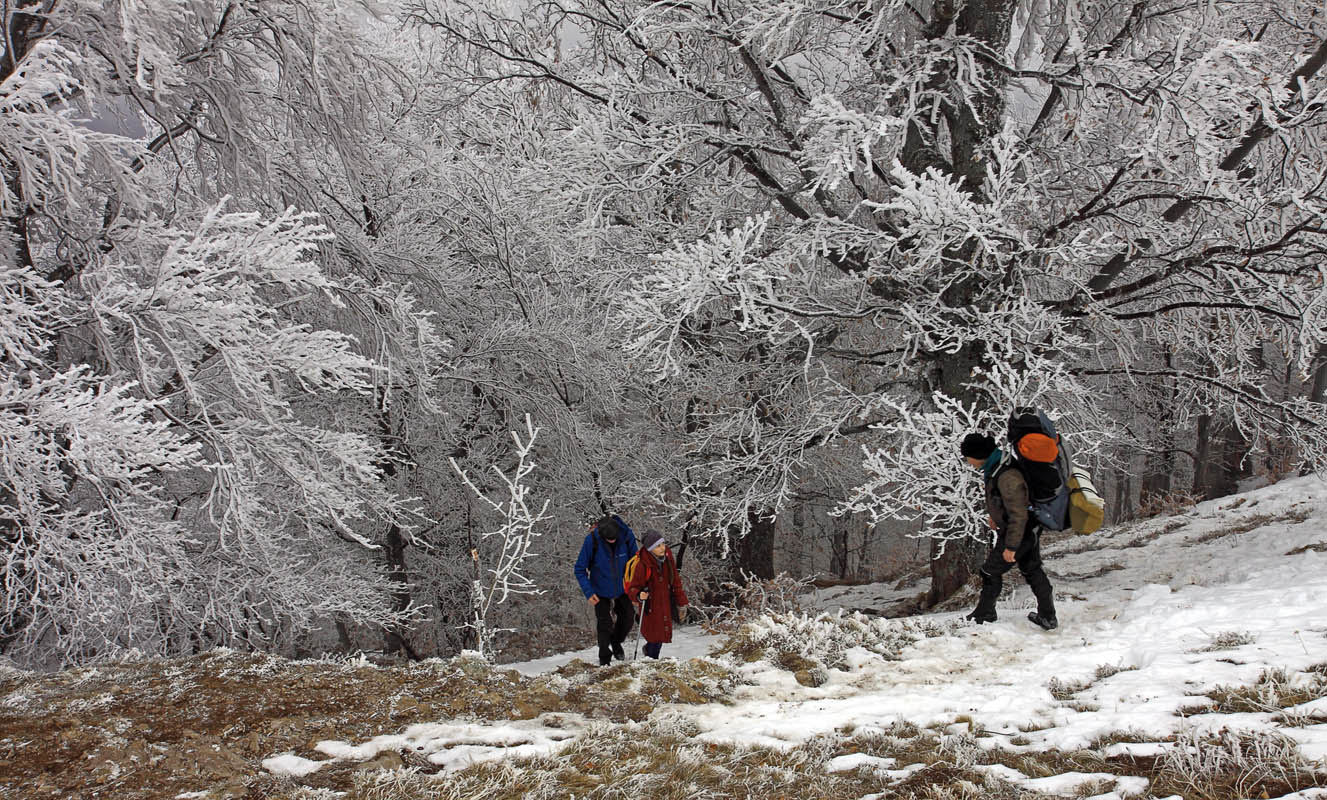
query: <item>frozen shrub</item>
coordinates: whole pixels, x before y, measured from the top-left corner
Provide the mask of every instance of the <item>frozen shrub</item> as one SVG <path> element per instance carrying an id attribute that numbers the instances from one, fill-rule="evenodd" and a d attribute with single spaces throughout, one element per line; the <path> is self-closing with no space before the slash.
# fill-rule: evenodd
<path id="1" fill-rule="evenodd" d="M 848 667 L 847 652 L 854 648 L 860 648 L 890 660 L 896 659 L 901 650 L 914 642 L 931 634 L 931 629 L 920 630 L 906 622 L 868 617 L 858 614 L 845 614 L 841 611 L 813 616 L 801 614 L 771 614 L 747 623 L 719 647 L 718 654 L 730 654 L 747 661 L 766 659 L 779 664 L 805 668 L 804 660 L 818 662 L 831 669 L 844 669 Z"/>
<path id="2" fill-rule="evenodd" d="M 1294 741 L 1280 733 L 1271 731 L 1241 731 L 1222 729 L 1211 734 L 1192 730 L 1180 735 L 1163 756 L 1159 765 L 1159 777 L 1166 791 L 1174 791 L 1188 797 L 1209 799 L 1240 797 L 1279 797 L 1302 789 L 1320 785 L 1327 774 L 1303 757 Z"/>
<path id="3" fill-rule="evenodd" d="M 981 756 L 983 751 L 977 739 L 969 733 L 963 733 L 945 737 L 940 740 L 939 749 L 946 759 L 959 768 L 966 769 L 975 765 Z"/>
<path id="4" fill-rule="evenodd" d="M 1257 638 L 1253 635 L 1245 632 L 1231 631 L 1226 631 L 1214 635 L 1210 644 L 1199 652 L 1208 652 L 1232 649 L 1245 645 L 1254 643 Z"/>
<path id="5" fill-rule="evenodd" d="M 1053 677 L 1048 684 L 1048 689 L 1054 699 L 1063 702 L 1071 701 L 1075 695 L 1091 686 L 1091 681 L 1073 681 L 1063 680 L 1057 677 Z"/>
<path id="6" fill-rule="evenodd" d="M 743 583 L 730 581 L 723 583 L 721 588 L 732 595 L 730 604 L 710 611 L 705 627 L 711 632 L 731 633 L 746 623 L 766 615 L 786 615 L 804 613 L 799 599 L 807 593 L 811 579 L 799 579 L 782 572 L 772 579 L 762 579 L 742 571 Z"/>
<path id="7" fill-rule="evenodd" d="M 1292 675 L 1284 669 L 1270 669 L 1263 672 L 1255 684 L 1248 686 L 1218 686 L 1207 693 L 1215 702 L 1214 711 L 1219 713 L 1270 712 L 1301 705 L 1327 696 L 1327 680 L 1312 672 Z"/>

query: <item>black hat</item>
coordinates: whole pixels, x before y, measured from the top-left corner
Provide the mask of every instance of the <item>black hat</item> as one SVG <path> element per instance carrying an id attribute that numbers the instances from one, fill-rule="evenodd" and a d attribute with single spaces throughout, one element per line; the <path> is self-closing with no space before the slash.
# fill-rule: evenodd
<path id="1" fill-rule="evenodd" d="M 991 436 L 980 433 L 970 433 L 963 439 L 960 449 L 963 456 L 971 458 L 986 459 L 996 450 L 996 442 Z"/>
<path id="2" fill-rule="evenodd" d="M 611 515 L 603 518 L 597 523 L 596 528 L 602 538 L 610 542 L 616 541 L 620 533 L 620 526 L 616 519 Z"/>
<path id="3" fill-rule="evenodd" d="M 664 538 L 661 533 L 654 529 L 648 529 L 643 534 L 641 542 L 641 548 L 645 550 L 650 550 L 658 544 L 664 542 Z"/>

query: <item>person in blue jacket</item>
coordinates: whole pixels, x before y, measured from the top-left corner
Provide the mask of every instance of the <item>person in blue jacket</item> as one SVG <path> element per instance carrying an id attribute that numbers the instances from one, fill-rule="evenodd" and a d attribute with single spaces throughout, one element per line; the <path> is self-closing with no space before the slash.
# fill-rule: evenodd
<path id="1" fill-rule="evenodd" d="M 574 568 L 574 573 L 590 605 L 595 609 L 600 666 L 608 666 L 614 656 L 623 661 L 626 656 L 622 645 L 634 625 L 634 611 L 632 603 L 624 592 L 623 581 L 627 562 L 637 552 L 637 541 L 631 528 L 615 514 L 602 518 L 585 538 Z"/>

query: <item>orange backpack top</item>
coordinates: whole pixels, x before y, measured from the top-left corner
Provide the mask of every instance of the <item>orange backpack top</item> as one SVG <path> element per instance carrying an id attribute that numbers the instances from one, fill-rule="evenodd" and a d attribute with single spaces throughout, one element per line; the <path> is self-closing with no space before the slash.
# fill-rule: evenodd
<path id="1" fill-rule="evenodd" d="M 1016 447 L 1019 456 L 1026 460 L 1047 464 L 1055 462 L 1059 454 L 1058 436 L 1054 437 L 1043 433 L 1026 433 L 1017 440 Z"/>

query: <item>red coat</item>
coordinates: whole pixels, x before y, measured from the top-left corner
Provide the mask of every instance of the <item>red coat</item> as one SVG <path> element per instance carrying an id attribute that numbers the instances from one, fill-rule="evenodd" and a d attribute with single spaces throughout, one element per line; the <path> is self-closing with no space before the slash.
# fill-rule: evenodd
<path id="1" fill-rule="evenodd" d="M 671 609 L 673 601 L 678 606 L 686 606 L 688 602 L 673 553 L 666 548 L 664 558 L 659 560 L 649 551 L 642 549 L 628 563 L 624 580 L 624 590 L 633 603 L 640 607 L 639 593 L 643 590 L 648 592 L 645 614 L 641 626 L 641 634 L 647 642 L 668 643 L 672 642 L 672 629 L 673 623 Z"/>

